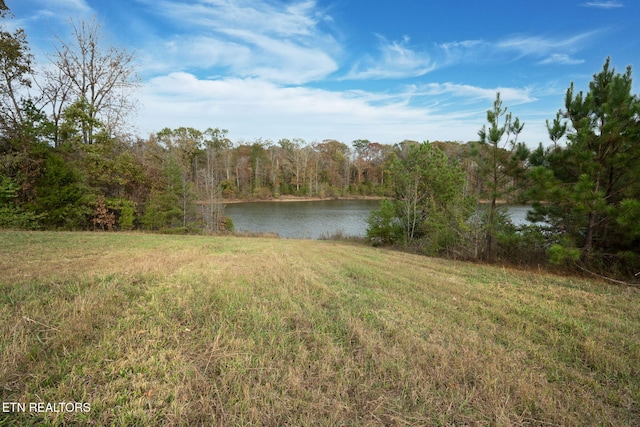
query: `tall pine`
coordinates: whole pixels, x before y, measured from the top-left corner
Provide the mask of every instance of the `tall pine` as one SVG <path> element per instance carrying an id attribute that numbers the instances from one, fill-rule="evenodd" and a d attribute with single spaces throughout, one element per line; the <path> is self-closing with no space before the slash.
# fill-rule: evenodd
<path id="1" fill-rule="evenodd" d="M 535 185 L 534 194 L 540 203 L 536 203 L 533 218 L 547 220 L 562 238 L 563 246 L 572 246 L 580 250 L 580 258 L 588 266 L 624 265 L 627 270 L 640 269 L 637 264 L 640 257 L 640 120 L 640 106 L 638 97 L 632 93 L 631 67 L 627 67 L 625 74 L 617 74 L 607 58 L 602 71 L 594 75 L 588 93 L 577 92 L 572 82 L 566 93 L 564 116 L 568 120 L 567 143 L 565 147 L 554 146 L 546 155 L 546 162 L 533 170 Z"/>

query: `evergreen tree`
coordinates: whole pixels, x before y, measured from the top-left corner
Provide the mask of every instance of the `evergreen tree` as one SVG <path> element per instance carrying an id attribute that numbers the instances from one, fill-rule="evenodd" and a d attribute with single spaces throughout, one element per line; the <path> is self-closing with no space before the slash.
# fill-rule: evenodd
<path id="1" fill-rule="evenodd" d="M 491 260 L 495 257 L 496 247 L 496 236 L 501 226 L 501 219 L 506 218 L 503 212 L 500 212 L 497 203 L 499 199 L 505 198 L 511 194 L 516 187 L 516 179 L 521 173 L 520 164 L 529 154 L 524 144 L 518 144 L 517 139 L 525 124 L 521 124 L 519 118 L 514 118 L 507 108 L 503 107 L 500 93 L 497 93 L 493 108 L 487 111 L 487 121 L 489 126 L 484 125 L 478 133 L 480 138 L 481 150 L 477 150 L 477 162 L 481 170 L 481 174 L 486 178 L 486 184 L 488 188 L 489 206 L 486 217 L 483 223 L 484 239 L 484 249 L 483 254 L 485 259 Z"/>
<path id="2" fill-rule="evenodd" d="M 89 225 L 89 217 L 93 211 L 91 204 L 91 196 L 82 182 L 82 178 L 79 172 L 72 163 L 67 162 L 61 155 L 51 151 L 47 156 L 43 168 L 44 172 L 40 176 L 36 184 L 36 190 L 37 198 L 29 206 L 35 213 L 43 217 L 41 221 L 46 228 L 77 229 L 86 229 Z"/>
<path id="3" fill-rule="evenodd" d="M 569 122 L 567 147 L 555 147 L 548 152 L 543 161 L 537 160 L 540 165 L 531 172 L 536 184 L 532 194 L 536 199 L 547 203 L 536 203 L 530 219 L 548 221 L 563 238 L 561 246 L 568 248 L 575 247 L 580 249 L 579 255 L 586 264 L 593 265 L 597 258 L 604 264 L 611 264 L 605 257 L 638 259 L 640 244 L 640 229 L 637 225 L 640 219 L 640 108 L 638 97 L 632 93 L 631 67 L 623 74 L 616 73 L 608 57 L 601 72 L 594 75 L 588 93 L 576 92 L 573 82 L 566 92 L 564 116 Z M 556 247 L 554 251 L 558 253 L 560 248 Z"/>

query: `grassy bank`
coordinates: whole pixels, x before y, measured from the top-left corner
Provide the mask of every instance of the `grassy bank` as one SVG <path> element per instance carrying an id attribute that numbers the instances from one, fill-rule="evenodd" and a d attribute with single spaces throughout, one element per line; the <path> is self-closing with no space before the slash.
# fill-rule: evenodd
<path id="1" fill-rule="evenodd" d="M 0 401 L 5 402 L 89 402 L 90 412 L 0 413 L 0 425 L 50 424 L 135 425 L 587 425 L 640 425 L 640 290 L 600 282 L 433 259 L 334 241 L 100 233 L 0 232 Z"/>

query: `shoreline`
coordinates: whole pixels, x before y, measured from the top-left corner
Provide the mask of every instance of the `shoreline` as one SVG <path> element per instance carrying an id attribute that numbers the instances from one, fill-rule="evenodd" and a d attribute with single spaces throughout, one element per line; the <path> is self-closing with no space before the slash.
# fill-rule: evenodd
<path id="1" fill-rule="evenodd" d="M 221 203 L 226 204 L 254 203 L 271 202 L 280 202 L 284 203 L 291 202 L 326 201 L 337 200 L 381 200 L 388 199 L 392 200 L 393 198 L 385 196 L 356 196 L 334 197 L 317 197 L 285 195 L 277 198 L 265 199 L 223 199 Z M 501 199 L 496 201 L 498 206 L 525 205 L 530 205 L 530 203 L 522 203 Z M 478 199 L 478 204 L 486 205 L 491 203 L 491 201 L 487 199 Z"/>
<path id="2" fill-rule="evenodd" d="M 318 197 L 296 196 L 285 195 L 277 198 L 267 199 L 237 199 L 223 200 L 222 203 L 227 204 L 253 203 L 270 202 L 280 202 L 284 203 L 291 202 L 326 201 L 337 200 L 382 200 L 387 197 L 381 196 L 359 196 L 337 197 Z"/>

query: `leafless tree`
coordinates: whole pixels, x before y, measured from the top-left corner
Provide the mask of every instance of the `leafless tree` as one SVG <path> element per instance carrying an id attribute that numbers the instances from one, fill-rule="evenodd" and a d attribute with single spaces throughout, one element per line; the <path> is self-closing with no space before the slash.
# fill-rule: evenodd
<path id="1" fill-rule="evenodd" d="M 133 62 L 134 56 L 133 52 L 111 46 L 103 47 L 101 27 L 94 18 L 91 22 L 83 21 L 78 24 L 72 21 L 72 41 L 67 42 L 58 37 L 58 45 L 51 59 L 53 67 L 44 73 L 44 81 L 41 85 L 44 101 L 51 107 L 53 123 L 59 123 L 66 108 L 73 103 L 81 101 L 87 106 L 89 123 L 101 123 L 110 135 L 118 133 L 124 126 L 126 116 L 134 110 L 135 102 L 131 95 L 132 91 L 140 85 L 140 80 L 135 71 Z M 92 124 L 83 131 L 82 139 L 85 144 L 93 144 L 95 128 Z"/>
<path id="2" fill-rule="evenodd" d="M 203 216 L 205 224 L 205 230 L 210 233 L 220 231 L 223 226 L 224 214 L 224 205 L 222 202 L 222 189 L 220 183 L 220 170 L 219 154 L 228 146 L 228 139 L 226 138 L 227 130 L 221 129 L 212 129 L 210 128 L 205 131 L 206 137 L 204 151 L 206 158 L 206 164 L 205 169 L 201 171 L 203 176 L 205 195 L 205 200 L 203 206 Z"/>

